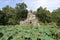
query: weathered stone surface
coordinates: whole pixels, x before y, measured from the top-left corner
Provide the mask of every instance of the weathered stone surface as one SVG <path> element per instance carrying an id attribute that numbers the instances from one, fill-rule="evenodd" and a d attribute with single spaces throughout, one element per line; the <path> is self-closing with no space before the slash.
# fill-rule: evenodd
<path id="1" fill-rule="evenodd" d="M 39 24 L 38 20 L 37 20 L 35 15 L 31 12 L 29 11 L 28 15 L 26 20 L 22 21 L 20 21 L 20 25 L 22 25 L 31 24 L 35 26 L 35 25 L 39 25 Z"/>

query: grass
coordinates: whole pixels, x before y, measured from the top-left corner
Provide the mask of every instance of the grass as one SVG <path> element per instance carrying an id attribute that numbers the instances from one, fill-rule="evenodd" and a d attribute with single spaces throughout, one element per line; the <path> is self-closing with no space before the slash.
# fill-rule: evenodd
<path id="1" fill-rule="evenodd" d="M 7 26 L 0 26 L 0 34 L 1 32 L 0 36 L 0 40 L 60 40 L 60 28 L 57 28 L 52 25 L 42 25 L 38 26 L 26 25 L 22 26 L 18 25 L 13 26 L 11 25 Z"/>

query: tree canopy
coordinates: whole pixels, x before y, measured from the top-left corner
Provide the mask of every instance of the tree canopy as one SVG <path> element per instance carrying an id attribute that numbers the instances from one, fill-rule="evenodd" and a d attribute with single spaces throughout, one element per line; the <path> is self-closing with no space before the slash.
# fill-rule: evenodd
<path id="1" fill-rule="evenodd" d="M 38 19 L 40 21 L 44 23 L 47 22 L 47 23 L 51 22 L 51 15 L 50 11 L 45 8 L 41 7 L 40 6 L 37 10 L 36 16 Z"/>
<path id="2" fill-rule="evenodd" d="M 17 3 L 15 7 L 16 8 L 13 8 L 8 5 L 6 5 L 6 6 L 1 9 L 3 10 L 0 10 L 0 25 L 7 25 L 5 24 L 10 25 L 14 24 L 12 25 L 18 24 L 20 24 L 18 23 L 22 20 L 25 20 L 27 17 L 28 12 L 27 7 L 27 6 L 24 2 L 22 3 Z M 39 21 L 39 22 L 48 23 L 55 22 L 55 23 L 60 25 L 60 8 L 58 8 L 54 10 L 51 12 L 45 8 L 41 7 L 39 7 L 36 12 L 35 10 L 34 13 Z"/>
<path id="3" fill-rule="evenodd" d="M 18 24 L 19 24 L 20 19 L 21 20 L 25 20 L 27 18 L 28 10 L 26 9 L 27 7 L 28 6 L 24 3 L 17 3 L 15 8 L 13 8 L 8 5 L 2 8 L 1 12 L 0 10 L 0 16 L 1 14 L 0 19 L 1 20 L 0 24 L 2 24 L 2 23 L 5 19 L 3 18 L 7 17 L 6 18 L 7 23 L 4 24 L 10 24 L 8 25 L 15 24 L 13 25 Z"/>

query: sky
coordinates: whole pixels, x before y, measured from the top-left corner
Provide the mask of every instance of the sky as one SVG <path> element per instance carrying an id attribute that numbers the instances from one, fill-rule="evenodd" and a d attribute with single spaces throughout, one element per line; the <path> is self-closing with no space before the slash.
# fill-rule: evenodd
<path id="1" fill-rule="evenodd" d="M 0 8 L 1 10 L 4 6 L 8 5 L 14 8 L 16 5 L 16 3 L 20 3 L 23 2 L 27 4 L 27 8 L 28 10 L 32 10 L 36 11 L 38 7 L 39 8 L 41 5 L 43 8 L 47 8 L 47 10 L 54 11 L 52 10 L 56 9 L 60 7 L 60 0 L 0 0 Z"/>

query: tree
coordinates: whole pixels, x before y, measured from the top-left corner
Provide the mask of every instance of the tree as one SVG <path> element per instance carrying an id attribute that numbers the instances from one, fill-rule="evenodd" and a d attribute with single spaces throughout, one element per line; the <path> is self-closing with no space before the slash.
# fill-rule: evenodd
<path id="1" fill-rule="evenodd" d="M 57 23 L 57 25 L 60 25 L 60 8 L 56 8 L 58 9 L 52 11 L 52 17 L 53 21 Z"/>
<path id="2" fill-rule="evenodd" d="M 27 7 L 28 6 L 24 3 L 17 3 L 16 5 L 16 9 L 20 9 L 18 10 L 22 9 L 26 9 Z"/>
<path id="3" fill-rule="evenodd" d="M 37 10 L 37 12 L 36 16 L 38 19 L 40 21 L 44 23 L 46 22 L 49 23 L 51 22 L 51 15 L 49 10 L 46 10 L 46 8 L 39 7 Z"/>
<path id="4" fill-rule="evenodd" d="M 6 14 L 4 13 L 0 10 L 0 25 L 6 25 L 7 23 Z"/>
<path id="5" fill-rule="evenodd" d="M 17 7 L 13 8 L 8 5 L 2 8 L 2 12 L 6 14 L 7 22 L 7 24 L 10 24 L 8 25 L 13 24 L 19 24 L 20 19 L 21 20 L 25 20 L 27 18 L 28 10 L 26 9 L 27 7 L 28 6 L 24 3 L 20 3 L 16 4 L 16 6 Z"/>
<path id="6" fill-rule="evenodd" d="M 52 16 L 54 20 L 52 21 L 56 21 L 54 22 L 58 21 L 59 17 L 60 19 L 60 8 L 57 9 L 52 11 Z"/>
<path id="7" fill-rule="evenodd" d="M 3 6 L 2 10 L 6 15 L 7 17 L 6 18 L 8 19 L 7 24 L 15 24 L 15 18 L 16 14 L 15 13 L 15 9 L 11 7 L 8 6 L 8 5 L 4 7 Z"/>
<path id="8" fill-rule="evenodd" d="M 20 3 L 16 4 L 16 8 L 15 6 L 16 12 L 16 17 L 18 21 L 16 22 L 19 22 L 21 20 L 25 20 L 27 18 L 28 10 L 26 9 L 27 7 L 28 6 L 24 3 Z"/>

